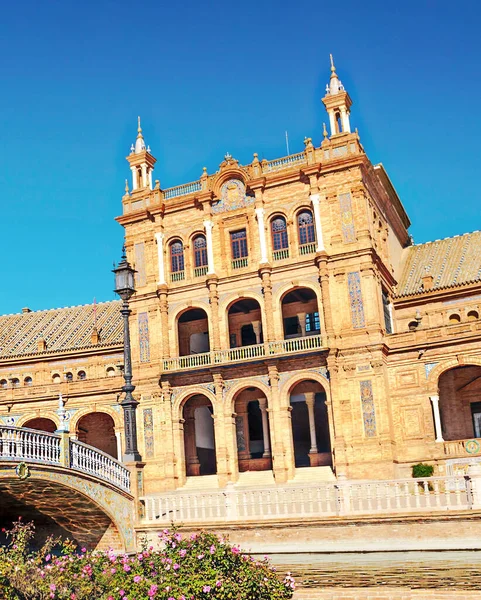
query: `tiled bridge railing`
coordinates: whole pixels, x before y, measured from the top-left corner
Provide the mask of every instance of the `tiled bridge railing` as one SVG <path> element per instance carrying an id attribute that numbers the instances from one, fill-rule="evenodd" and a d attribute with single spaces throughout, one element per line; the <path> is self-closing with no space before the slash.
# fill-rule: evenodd
<path id="1" fill-rule="evenodd" d="M 322 336 L 317 335 L 288 339 L 247 346 L 238 347 L 224 350 L 218 350 L 202 353 L 166 359 L 163 360 L 163 371 L 174 371 L 198 368 L 204 366 L 241 362 L 248 360 L 253 360 L 264 357 L 284 355 L 320 349 L 323 348 L 323 343 Z"/>
<path id="2" fill-rule="evenodd" d="M 216 522 L 278 519 L 287 518 L 327 517 L 331 516 L 456 510 L 469 509 L 474 504 L 470 477 L 454 476 L 382 481 L 346 481 L 333 484 L 305 485 L 291 485 L 271 488 L 237 489 L 229 485 L 226 489 L 187 494 L 174 492 L 141 498 L 141 524 L 192 523 L 211 521 Z"/>
<path id="3" fill-rule="evenodd" d="M 130 492 L 130 472 L 124 465 L 110 456 L 86 444 L 69 438 L 66 434 L 60 435 L 24 428 L 0 426 L 0 460 L 38 463 L 55 466 L 61 466 L 99 478 L 126 492 Z"/>

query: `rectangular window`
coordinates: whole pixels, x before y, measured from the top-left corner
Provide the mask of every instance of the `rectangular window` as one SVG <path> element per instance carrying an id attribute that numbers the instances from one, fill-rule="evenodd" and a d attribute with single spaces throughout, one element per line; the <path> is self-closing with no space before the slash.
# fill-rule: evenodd
<path id="1" fill-rule="evenodd" d="M 311 333 L 320 331 L 320 324 L 319 313 L 317 312 L 313 312 L 315 313 L 310 313 L 306 315 L 306 333 Z"/>
<path id="2" fill-rule="evenodd" d="M 231 243 L 232 259 L 235 260 L 246 257 L 248 256 L 248 252 L 246 231 L 247 230 L 243 229 L 238 231 L 230 233 Z"/>
<path id="3" fill-rule="evenodd" d="M 391 334 L 393 331 L 391 313 L 390 303 L 388 295 L 386 291 L 382 289 L 382 299 L 384 318 L 385 329 L 387 334 Z"/>

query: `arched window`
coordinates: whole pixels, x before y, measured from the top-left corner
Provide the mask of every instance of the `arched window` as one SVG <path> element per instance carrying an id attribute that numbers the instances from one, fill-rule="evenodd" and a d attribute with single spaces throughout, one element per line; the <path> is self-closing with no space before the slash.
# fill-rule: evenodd
<path id="1" fill-rule="evenodd" d="M 27 386 L 31 386 L 33 382 L 32 378 L 30 376 L 26 376 L 24 380 L 24 385 Z"/>
<path id="2" fill-rule="evenodd" d="M 78 379 L 81 380 L 85 380 L 86 378 L 86 372 L 82 370 L 80 371 L 78 371 L 77 376 Z"/>
<path id="3" fill-rule="evenodd" d="M 16 388 L 19 387 L 20 382 L 18 378 L 14 378 L 11 380 L 12 386 L 12 387 Z"/>
<path id="4" fill-rule="evenodd" d="M 53 373 L 52 379 L 53 383 L 60 383 L 61 381 L 61 379 L 60 374 L 56 373 L 54 375 Z"/>
<path id="5" fill-rule="evenodd" d="M 285 218 L 281 216 L 271 219 L 271 229 L 273 249 L 273 256 L 274 260 L 286 258 L 289 256 L 288 249 L 288 241 L 287 226 Z"/>
<path id="6" fill-rule="evenodd" d="M 176 281 L 184 279 L 184 252 L 183 243 L 179 240 L 175 240 L 170 245 L 170 252 L 171 274 L 171 280 Z"/>
<path id="7" fill-rule="evenodd" d="M 207 271 L 208 262 L 207 253 L 207 246 L 206 239 L 204 235 L 200 234 L 194 238 L 193 242 L 194 260 L 194 275 L 197 276 L 205 275 Z"/>
<path id="8" fill-rule="evenodd" d="M 71 372 L 67 372 L 65 375 L 65 377 L 66 381 L 70 382 L 73 381 L 73 374 Z"/>
<path id="9" fill-rule="evenodd" d="M 310 253 L 315 251 L 315 232 L 312 212 L 308 210 L 304 210 L 298 214 L 297 220 L 300 251 L 301 255 Z"/>
<path id="10" fill-rule="evenodd" d="M 0 379 L 0 386 L 2 389 L 6 389 L 8 385 L 8 383 L 6 379 L 2 379 L 1 381 Z"/>
<path id="11" fill-rule="evenodd" d="M 115 376 L 115 371 L 114 367 L 109 367 L 106 369 L 106 373 L 108 377 L 111 377 Z"/>

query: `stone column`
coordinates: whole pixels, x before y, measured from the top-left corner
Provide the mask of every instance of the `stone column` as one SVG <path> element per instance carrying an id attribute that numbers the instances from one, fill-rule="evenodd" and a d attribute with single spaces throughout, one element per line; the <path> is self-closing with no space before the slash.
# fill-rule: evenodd
<path id="1" fill-rule="evenodd" d="M 297 315 L 299 323 L 301 330 L 301 336 L 304 337 L 306 336 L 306 313 L 297 313 Z"/>
<path id="2" fill-rule="evenodd" d="M 274 476 L 277 483 L 285 483 L 294 471 L 294 462 L 292 456 L 292 465 L 289 465 L 290 459 L 286 456 L 287 452 L 288 437 L 290 434 L 290 417 L 288 407 L 281 407 L 281 403 L 279 385 L 279 374 L 276 364 L 268 365 L 268 373 L 271 391 L 271 396 L 269 400 L 269 411 L 270 429 L 272 446 L 272 460 Z"/>
<path id="3" fill-rule="evenodd" d="M 267 330 L 264 334 L 264 341 L 275 341 L 275 336 L 273 314 L 272 289 L 271 276 L 271 268 L 268 266 L 260 268 L 259 272 L 261 279 L 264 298 L 264 302 L 266 325 Z"/>
<path id="4" fill-rule="evenodd" d="M 160 308 L 161 316 L 161 340 L 162 358 L 170 358 L 169 330 L 168 313 L 168 289 L 165 283 L 158 288 L 157 292 L 159 299 Z"/>
<path id="5" fill-rule="evenodd" d="M 214 259 L 213 245 L 212 236 L 212 229 L 214 225 L 211 220 L 205 220 L 203 221 L 206 237 L 207 251 L 208 265 L 208 269 L 207 274 L 215 274 Z"/>
<path id="6" fill-rule="evenodd" d="M 316 260 L 319 272 L 319 280 L 321 288 L 322 306 L 325 328 L 328 339 L 334 334 L 330 295 L 329 284 L 328 257 L 326 253 L 322 252 L 316 256 Z M 326 344 L 328 343 L 326 339 Z"/>
<path id="7" fill-rule="evenodd" d="M 153 185 L 152 176 L 153 168 L 149 169 L 149 174 L 148 172 L 149 180 L 149 184 L 150 190 L 153 190 Z"/>
<path id="8" fill-rule="evenodd" d="M 210 314 L 210 323 L 213 337 L 211 346 L 211 350 L 218 350 L 221 348 L 219 324 L 219 308 L 218 285 L 218 280 L 216 276 L 212 275 L 207 280 L 207 284 L 209 292 Z"/>
<path id="9" fill-rule="evenodd" d="M 121 459 L 122 455 L 122 434 L 120 430 L 116 429 L 115 432 L 116 441 L 117 455 L 119 460 Z"/>
<path id="10" fill-rule="evenodd" d="M 267 253 L 267 246 L 265 230 L 264 219 L 264 208 L 256 208 L 255 211 L 258 224 L 258 228 L 260 245 L 260 250 L 261 254 L 260 261 L 261 264 L 268 262 Z"/>
<path id="11" fill-rule="evenodd" d="M 261 342 L 261 321 L 252 321 L 252 324 L 256 339 L 256 344 L 260 344 Z"/>
<path id="12" fill-rule="evenodd" d="M 232 478 L 229 456 L 228 441 L 228 431 L 226 424 L 225 412 L 231 413 L 231 410 L 226 405 L 224 401 L 224 381 L 221 373 L 214 373 L 213 375 L 215 394 L 216 398 L 214 414 L 212 416 L 214 423 L 215 451 L 216 457 L 217 476 L 220 487 L 224 487 Z"/>
<path id="13" fill-rule="evenodd" d="M 132 187 L 133 191 L 137 190 L 138 188 L 137 170 L 135 166 L 133 166 L 131 167 L 132 177 Z"/>
<path id="14" fill-rule="evenodd" d="M 184 410 L 185 421 L 184 422 L 184 440 L 186 452 L 186 464 L 188 476 L 195 476 L 200 475 L 200 463 L 197 454 L 195 432 L 195 417 L 194 415 L 195 407 L 186 407 Z"/>
<path id="15" fill-rule="evenodd" d="M 336 120 L 334 112 L 334 110 L 330 110 L 328 113 L 329 117 L 331 136 L 335 135 L 337 132 Z"/>
<path id="16" fill-rule="evenodd" d="M 433 409 L 435 430 L 436 442 L 444 442 L 442 435 L 442 429 L 440 412 L 439 407 L 439 395 L 434 395 L 429 397 L 432 404 Z"/>
<path id="17" fill-rule="evenodd" d="M 154 235 L 157 243 L 158 261 L 158 285 L 163 285 L 166 283 L 165 278 L 164 253 L 163 245 L 164 233 L 158 232 Z"/>
<path id="18" fill-rule="evenodd" d="M 311 194 L 310 198 L 313 206 L 314 221 L 316 233 L 316 252 L 321 252 L 325 251 L 323 239 L 320 211 L 320 198 L 319 194 Z"/>
<path id="19" fill-rule="evenodd" d="M 250 446 L 249 428 L 248 421 L 248 412 L 247 405 L 245 402 L 239 403 L 236 412 L 236 426 L 237 448 L 238 460 L 251 459 Z"/>
<path id="20" fill-rule="evenodd" d="M 341 106 L 340 108 L 342 127 L 344 133 L 351 133 L 350 129 L 349 116 L 345 106 Z"/>
<path id="21" fill-rule="evenodd" d="M 270 441 L 269 427 L 268 418 L 267 399 L 264 397 L 258 399 L 259 405 L 261 412 L 262 418 L 263 440 L 264 446 L 264 450 L 263 457 L 266 458 L 271 456 Z"/>
<path id="22" fill-rule="evenodd" d="M 142 183 L 141 187 L 147 187 L 147 166 L 144 162 L 141 166 L 142 176 Z"/>
<path id="23" fill-rule="evenodd" d="M 308 410 L 309 425 L 310 433 L 310 442 L 311 446 L 310 449 L 309 454 L 318 454 L 318 449 L 316 435 L 314 406 L 315 406 L 315 392 L 305 392 L 305 399 Z"/>

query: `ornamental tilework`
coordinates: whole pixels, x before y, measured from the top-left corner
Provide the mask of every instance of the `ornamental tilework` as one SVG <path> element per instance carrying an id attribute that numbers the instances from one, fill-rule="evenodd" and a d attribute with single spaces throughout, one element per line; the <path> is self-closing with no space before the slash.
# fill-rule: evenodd
<path id="1" fill-rule="evenodd" d="M 148 458 L 152 458 L 154 455 L 154 444 L 153 421 L 153 413 L 152 408 L 144 408 L 143 411 L 143 422 L 144 434 L 145 456 Z"/>
<path id="2" fill-rule="evenodd" d="M 146 280 L 144 243 L 143 242 L 134 244 L 135 267 L 136 271 L 135 277 L 135 281 L 137 286 L 143 286 L 146 284 Z"/>
<path id="3" fill-rule="evenodd" d="M 354 222 L 352 210 L 351 194 L 349 193 L 339 194 L 340 211 L 341 217 L 341 225 L 343 240 L 346 243 L 352 242 L 356 241 Z"/>
<path id="4" fill-rule="evenodd" d="M 138 313 L 139 346 L 140 352 L 140 362 L 144 363 L 146 362 L 150 362 L 150 352 L 149 335 L 148 316 L 148 312 Z"/>
<path id="5" fill-rule="evenodd" d="M 352 326 L 356 329 L 365 327 L 365 320 L 361 286 L 360 272 L 352 272 L 348 274 L 348 285 Z"/>
<path id="6" fill-rule="evenodd" d="M 432 362 L 434 363 L 427 363 L 423 366 L 425 366 L 425 372 L 426 378 L 427 380 L 433 368 L 437 366 L 438 363 L 436 362 Z"/>
<path id="7" fill-rule="evenodd" d="M 371 380 L 360 381 L 360 392 L 362 408 L 364 429 L 366 437 L 372 437 L 376 436 L 376 425 L 375 410 Z"/>

